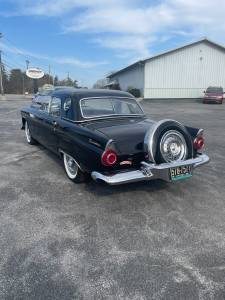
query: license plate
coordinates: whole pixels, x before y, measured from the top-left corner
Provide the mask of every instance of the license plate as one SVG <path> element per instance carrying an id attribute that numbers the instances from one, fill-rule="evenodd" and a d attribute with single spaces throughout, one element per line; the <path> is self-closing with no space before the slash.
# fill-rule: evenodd
<path id="1" fill-rule="evenodd" d="M 182 166 L 171 168 L 170 169 L 170 176 L 172 181 L 174 181 L 190 178 L 192 175 L 192 166 L 188 165 L 189 166 Z"/>

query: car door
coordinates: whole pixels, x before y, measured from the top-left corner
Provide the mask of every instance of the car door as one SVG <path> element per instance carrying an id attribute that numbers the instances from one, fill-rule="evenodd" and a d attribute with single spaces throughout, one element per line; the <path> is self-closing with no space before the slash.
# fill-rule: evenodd
<path id="1" fill-rule="evenodd" d="M 58 151 L 59 137 L 57 131 L 61 118 L 61 99 L 57 97 L 52 97 L 49 106 L 49 110 L 47 115 L 43 123 L 44 130 L 43 135 L 44 145 L 52 151 L 57 153 Z"/>
<path id="2" fill-rule="evenodd" d="M 35 122 L 35 136 L 38 141 L 45 146 L 46 142 L 45 130 L 46 128 L 46 119 L 48 118 L 49 112 L 49 106 L 51 98 L 50 96 L 48 99 L 46 99 L 37 105 L 39 106 L 36 110 L 35 117 L 33 121 Z"/>

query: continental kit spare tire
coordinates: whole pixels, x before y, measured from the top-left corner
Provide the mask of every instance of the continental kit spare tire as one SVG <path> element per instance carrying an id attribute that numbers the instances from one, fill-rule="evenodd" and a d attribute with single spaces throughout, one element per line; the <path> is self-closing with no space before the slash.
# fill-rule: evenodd
<path id="1" fill-rule="evenodd" d="M 183 125 L 178 122 L 174 120 L 161 120 L 163 121 L 156 122 L 148 131 L 145 136 L 144 143 L 144 147 L 148 161 L 158 164 L 168 162 L 172 162 L 185 160 L 193 157 L 193 145 L 191 137 L 187 130 Z"/>

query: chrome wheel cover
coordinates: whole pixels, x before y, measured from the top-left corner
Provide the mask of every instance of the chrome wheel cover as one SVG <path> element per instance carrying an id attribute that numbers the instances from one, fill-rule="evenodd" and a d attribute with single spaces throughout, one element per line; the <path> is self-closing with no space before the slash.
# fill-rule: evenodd
<path id="1" fill-rule="evenodd" d="M 69 178 L 73 179 L 77 176 L 78 170 L 78 166 L 74 158 L 69 155 L 65 153 L 64 154 L 64 163 L 65 169 Z"/>
<path id="2" fill-rule="evenodd" d="M 31 135 L 27 121 L 25 124 L 25 133 L 28 144 L 29 143 L 31 142 Z"/>
<path id="3" fill-rule="evenodd" d="M 188 152 L 187 144 L 183 135 L 183 134 L 176 130 L 170 130 L 166 132 L 165 132 L 161 138 L 160 145 L 160 151 L 163 158 L 166 162 L 168 162 L 181 161 L 186 159 Z"/>

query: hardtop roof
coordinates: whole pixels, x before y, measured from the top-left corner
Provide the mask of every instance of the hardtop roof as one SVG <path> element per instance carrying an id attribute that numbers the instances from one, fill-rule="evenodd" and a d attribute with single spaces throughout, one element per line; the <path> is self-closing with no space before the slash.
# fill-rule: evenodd
<path id="1" fill-rule="evenodd" d="M 72 96 L 79 100 L 80 99 L 84 98 L 99 97 L 105 97 L 109 96 L 120 97 L 124 97 L 135 98 L 130 93 L 116 90 L 102 89 L 86 89 L 66 88 L 64 89 L 54 91 L 52 95 L 54 96 L 58 96 L 63 95 Z"/>

